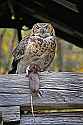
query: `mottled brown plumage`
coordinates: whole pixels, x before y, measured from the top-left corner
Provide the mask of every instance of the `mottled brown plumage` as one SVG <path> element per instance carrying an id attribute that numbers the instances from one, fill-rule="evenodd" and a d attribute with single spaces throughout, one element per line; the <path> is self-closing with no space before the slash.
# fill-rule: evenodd
<path id="1" fill-rule="evenodd" d="M 24 73 L 26 70 L 27 66 L 33 63 L 40 65 L 41 70 L 45 70 L 51 63 L 54 57 L 55 53 L 56 46 L 55 33 L 53 27 L 52 28 L 51 24 L 47 23 L 38 23 L 34 25 L 32 29 L 31 35 L 29 37 L 25 37 L 16 48 L 13 52 L 13 55 L 15 60 L 19 60 L 19 62 L 17 66 L 17 72 L 20 73 Z"/>
<path id="2" fill-rule="evenodd" d="M 18 61 L 17 68 L 17 73 L 24 73 L 26 72 L 26 68 L 31 65 L 35 64 L 39 66 L 40 67 L 40 71 L 43 71 L 47 69 L 50 65 L 54 57 L 55 53 L 56 45 L 56 41 L 55 32 L 51 24 L 47 23 L 38 23 L 34 25 L 32 29 L 31 34 L 29 37 L 26 37 L 22 40 L 21 41 L 18 46 L 17 46 L 13 52 L 14 60 L 17 61 Z"/>

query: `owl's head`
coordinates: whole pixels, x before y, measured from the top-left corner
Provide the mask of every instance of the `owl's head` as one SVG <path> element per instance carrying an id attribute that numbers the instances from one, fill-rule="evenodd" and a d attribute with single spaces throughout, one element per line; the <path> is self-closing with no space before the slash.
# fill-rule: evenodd
<path id="1" fill-rule="evenodd" d="M 31 36 L 39 36 L 44 38 L 47 37 L 51 36 L 55 36 L 55 32 L 54 29 L 50 23 L 38 23 L 34 24 L 31 32 Z"/>

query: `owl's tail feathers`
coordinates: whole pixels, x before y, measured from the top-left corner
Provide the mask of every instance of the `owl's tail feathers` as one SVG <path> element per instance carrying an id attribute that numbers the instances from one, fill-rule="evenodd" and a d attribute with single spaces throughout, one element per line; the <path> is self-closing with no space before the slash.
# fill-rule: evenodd
<path id="1" fill-rule="evenodd" d="M 40 67 L 36 64 L 31 64 L 31 65 L 27 67 L 26 72 L 26 76 L 28 76 L 29 80 L 29 85 L 32 95 L 39 95 L 40 94 L 39 87 L 40 82 L 39 77 L 39 73 L 37 72 L 40 72 Z"/>
<path id="2" fill-rule="evenodd" d="M 18 60 L 16 61 L 17 60 L 13 60 L 12 65 L 12 69 L 7 73 L 10 74 L 15 74 L 17 69 Z"/>

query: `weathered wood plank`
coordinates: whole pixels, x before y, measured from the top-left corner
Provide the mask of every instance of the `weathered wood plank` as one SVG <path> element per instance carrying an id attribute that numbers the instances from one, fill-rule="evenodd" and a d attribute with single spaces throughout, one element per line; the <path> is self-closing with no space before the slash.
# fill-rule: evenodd
<path id="1" fill-rule="evenodd" d="M 20 107 L 18 106 L 13 106 L 11 107 L 0 107 L 0 111 L 2 112 L 2 125 L 19 125 L 20 123 Z"/>
<path id="2" fill-rule="evenodd" d="M 68 91 L 70 92 L 66 91 L 68 92 L 64 91 L 50 90 L 42 90 L 42 96 L 41 98 L 37 97 L 33 97 L 33 104 L 37 106 L 51 106 L 59 108 L 60 107 L 67 107 L 65 106 L 71 107 L 72 105 L 72 107 L 76 105 L 76 107 L 80 107 L 83 108 L 83 92 L 76 93 L 78 92 L 74 91 Z M 1 94 L 0 97 L 0 106 L 12 106 L 17 105 L 17 106 L 21 105 L 25 105 L 30 106 L 31 101 L 30 100 L 30 94 Z"/>
<path id="3" fill-rule="evenodd" d="M 3 107 L 1 108 L 2 111 L 2 120 L 6 122 L 9 122 L 9 121 L 19 121 L 20 120 L 20 107 L 19 106 L 5 107 L 4 108 Z M 3 109 L 2 108 L 3 108 Z"/>
<path id="4" fill-rule="evenodd" d="M 76 73 L 78 74 L 72 73 L 63 73 L 47 72 L 43 72 L 41 73 L 40 74 L 40 91 L 42 92 L 42 96 L 41 98 L 37 97 L 33 97 L 33 101 L 34 109 L 35 113 L 37 111 L 49 109 L 49 106 L 51 111 L 55 109 L 59 109 L 61 111 L 60 109 L 73 108 L 83 108 L 83 73 Z M 11 122 L 19 122 L 16 124 L 19 124 L 20 116 L 20 111 L 19 107 L 21 104 L 21 111 L 26 111 L 30 110 L 31 111 L 30 105 L 31 101 L 30 102 L 31 97 L 28 78 L 25 77 L 25 74 L 20 75 L 14 74 L 10 74 L 12 75 L 1 75 L 0 78 L 0 111 L 2 111 L 2 115 L 4 123 L 4 124 L 8 125 L 13 123 Z M 79 125 L 83 124 L 82 120 L 83 120 L 81 116 L 74 116 L 73 115 L 73 120 L 71 123 L 70 121 L 72 117 L 71 116 L 71 115 L 67 117 L 62 115 L 58 117 L 55 115 L 50 115 L 52 116 L 45 114 L 47 115 L 40 116 L 42 115 L 36 116 L 36 121 L 40 123 L 47 123 L 45 122 L 49 121 L 49 124 L 58 123 L 58 122 L 62 124 L 62 123 L 65 124 L 67 123 L 67 125 L 70 124 L 79 124 Z M 32 116 L 28 116 L 27 118 L 27 120 L 25 116 L 21 118 L 21 124 L 25 125 L 26 124 L 28 125 L 28 122 L 30 125 L 31 120 L 33 120 Z M 77 120 L 76 117 L 78 118 Z M 81 117 L 81 121 L 80 118 L 80 117 Z M 77 113 L 75 114 L 77 115 Z"/>
<path id="5" fill-rule="evenodd" d="M 82 114 L 80 113 L 75 114 L 77 113 L 55 113 L 57 114 L 53 113 L 55 114 L 42 114 L 38 115 L 40 114 L 35 114 L 35 121 L 34 118 L 30 115 L 22 116 L 21 118 L 20 125 L 35 125 L 33 124 L 39 125 L 43 125 L 41 124 L 46 125 L 83 125 L 83 112 Z"/>
<path id="6" fill-rule="evenodd" d="M 53 73 L 43 72 L 45 73 L 41 73 L 40 76 L 40 82 L 42 86 L 40 87 L 43 87 L 44 86 L 45 88 L 45 84 L 47 85 L 49 82 L 50 86 L 46 86 L 48 88 L 49 87 L 57 87 L 52 85 L 56 84 L 54 85 L 58 84 L 61 85 L 60 81 L 61 83 L 62 81 L 64 86 L 66 84 L 64 83 L 69 84 L 64 81 L 66 81 L 72 84 L 74 82 L 76 83 L 74 84 L 82 82 L 83 84 L 83 73 L 76 73 L 78 74 L 70 73 L 59 73 L 51 72 Z M 25 74 L 20 75 L 18 74 L 13 74 L 9 75 L 0 75 L 0 85 L 1 87 L 3 83 L 3 88 L 4 86 L 7 87 L 11 87 L 9 88 L 14 87 L 20 87 L 24 88 L 22 87 L 27 88 L 29 88 L 28 83 L 28 78 L 25 77 Z M 58 83 L 55 83 L 56 82 Z"/>
<path id="7" fill-rule="evenodd" d="M 12 124 L 13 125 L 14 122 L 14 125 L 17 125 L 19 123 L 20 125 L 20 107 L 18 106 L 13 106 L 11 107 L 0 107 L 0 111 L 2 112 L 2 117 L 3 125 L 8 125 L 6 124 L 11 125 Z"/>
<path id="8" fill-rule="evenodd" d="M 76 88 L 79 89 L 79 88 L 82 88 L 83 89 L 83 85 L 82 84 L 83 83 L 83 73 L 77 73 L 77 74 L 74 74 L 74 73 L 47 73 L 47 72 L 43 73 L 40 74 L 40 85 L 41 85 L 41 88 L 55 88 L 56 89 L 57 88 L 58 89 L 58 87 L 60 87 L 59 89 L 69 89 L 70 86 L 70 90 L 71 88 L 74 89 L 74 86 L 75 86 L 75 90 Z M 24 88 L 25 89 L 29 88 L 29 85 L 28 85 L 28 78 L 26 78 L 24 74 L 23 75 L 17 75 L 17 74 L 15 74 L 13 75 L 13 74 L 12 75 L 2 75 L 2 76 L 0 76 L 0 92 L 4 92 L 6 90 L 8 92 L 9 91 L 10 93 L 11 91 L 9 91 L 9 90 L 17 89 L 20 88 L 20 89 L 22 88 L 23 89 Z M 8 89 L 9 87 L 10 89 Z M 8 89 L 8 91 L 6 89 Z M 20 92 L 22 92 L 22 90 Z M 73 86 L 73 88 L 72 87 Z M 18 90 L 17 91 L 18 92 Z M 4 88 L 5 87 L 5 88 Z M 61 87 L 62 87 L 62 88 Z M 5 89 L 5 90 L 4 89 Z"/>
<path id="9" fill-rule="evenodd" d="M 42 92 L 42 96 L 41 98 L 35 97 L 33 97 L 33 104 L 37 106 L 46 106 L 63 107 L 75 106 L 75 105 L 79 107 L 79 106 L 83 108 L 83 73 L 69 73 L 63 72 L 65 73 L 46 72 L 42 72 L 41 74 L 40 72 L 40 91 Z M 30 98 L 31 96 L 29 86 L 28 78 L 25 77 L 25 74 L 20 75 L 18 74 L 13 74 L 9 75 L 1 75 L 0 78 L 0 106 L 12 106 L 17 105 L 17 106 L 21 105 L 25 105 L 30 106 Z"/>

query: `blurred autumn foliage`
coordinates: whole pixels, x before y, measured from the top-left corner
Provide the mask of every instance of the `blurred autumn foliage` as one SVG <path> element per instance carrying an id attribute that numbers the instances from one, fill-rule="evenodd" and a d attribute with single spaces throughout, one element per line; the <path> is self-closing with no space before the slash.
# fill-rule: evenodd
<path id="1" fill-rule="evenodd" d="M 68 72 L 66 71 L 71 72 L 71 71 L 74 72 L 83 72 L 83 49 L 75 46 L 75 45 L 69 43 L 60 38 L 57 38 L 57 55 L 54 60 L 51 66 L 51 69 L 55 71 L 63 71 Z M 4 74 L 8 73 L 9 68 L 10 69 L 13 58 L 12 56 L 12 52 L 16 45 L 18 40 L 17 34 L 17 30 L 16 29 L 0 28 L 0 74 Z M 22 39 L 25 36 L 30 34 L 30 30 L 27 28 L 24 29 L 26 30 L 22 30 Z"/>
<path id="2" fill-rule="evenodd" d="M 68 41 L 64 41 L 64 40 L 59 38 L 58 41 L 59 46 L 58 44 L 57 55 L 57 59 L 58 69 L 60 64 L 60 69 L 59 70 L 66 72 L 83 72 L 83 49 L 76 46 L 72 44 L 67 42 Z"/>
<path id="3" fill-rule="evenodd" d="M 12 53 L 13 49 L 16 45 L 17 37 L 17 33 L 16 29 L 11 29 L 3 28 L 5 29 L 1 28 L 0 31 L 0 74 L 4 74 L 7 73 L 8 69 L 9 70 L 11 62 L 12 62 Z"/>

